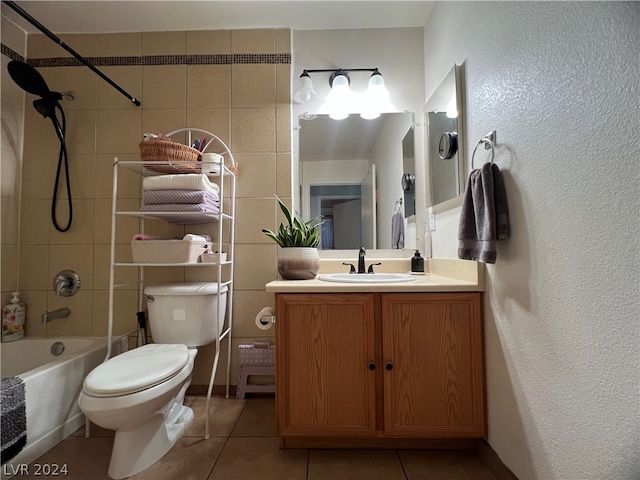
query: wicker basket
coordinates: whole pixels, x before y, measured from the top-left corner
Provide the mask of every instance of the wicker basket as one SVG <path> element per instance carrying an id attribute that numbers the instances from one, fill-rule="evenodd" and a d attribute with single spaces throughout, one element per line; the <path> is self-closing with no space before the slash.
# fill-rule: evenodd
<path id="1" fill-rule="evenodd" d="M 201 157 L 201 152 L 191 147 L 175 142 L 164 140 L 153 140 L 149 141 L 144 141 L 139 144 L 141 160 L 147 162 L 176 162 L 171 165 L 146 165 L 151 170 L 163 173 L 191 173 L 200 171 L 200 166 L 191 164 L 180 165 L 179 162 L 191 163 L 198 162 Z"/>
<path id="2" fill-rule="evenodd" d="M 131 243 L 133 262 L 136 263 L 174 264 L 187 263 L 197 263 L 200 255 L 212 247 L 210 242 L 193 241 L 183 240 L 132 240 Z"/>

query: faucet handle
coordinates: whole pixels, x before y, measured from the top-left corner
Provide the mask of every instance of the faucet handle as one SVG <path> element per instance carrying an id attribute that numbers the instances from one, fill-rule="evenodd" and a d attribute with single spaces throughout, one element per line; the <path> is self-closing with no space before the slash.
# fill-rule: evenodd
<path id="1" fill-rule="evenodd" d="M 356 270 L 354 265 L 352 264 L 343 262 L 342 264 L 350 267 L 350 269 L 349 273 L 356 273 Z"/>
<path id="2" fill-rule="evenodd" d="M 367 273 L 370 274 L 371 274 L 375 273 L 373 267 L 381 264 L 383 263 L 379 262 L 377 263 L 373 263 L 369 265 Z"/>
<path id="3" fill-rule="evenodd" d="M 77 293 L 80 288 L 80 277 L 74 270 L 63 270 L 58 273 L 54 279 L 53 286 L 57 296 L 69 297 Z"/>

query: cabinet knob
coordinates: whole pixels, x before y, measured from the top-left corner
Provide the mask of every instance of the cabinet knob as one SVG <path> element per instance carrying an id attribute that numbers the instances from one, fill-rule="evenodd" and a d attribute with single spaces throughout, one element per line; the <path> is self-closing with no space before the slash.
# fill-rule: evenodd
<path id="1" fill-rule="evenodd" d="M 368 366 L 369 370 L 374 371 L 376 368 L 376 364 L 372 362 L 368 364 Z"/>
<path id="2" fill-rule="evenodd" d="M 393 368 L 393 364 L 389 362 L 389 363 L 386 364 L 385 367 L 386 370 L 392 370 Z"/>

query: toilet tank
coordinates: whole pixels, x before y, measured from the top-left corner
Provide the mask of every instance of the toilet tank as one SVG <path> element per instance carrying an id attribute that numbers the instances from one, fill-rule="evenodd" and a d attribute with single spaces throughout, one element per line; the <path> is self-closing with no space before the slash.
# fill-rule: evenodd
<path id="1" fill-rule="evenodd" d="M 195 347 L 212 343 L 221 333 L 223 328 L 226 309 L 227 286 L 222 285 L 218 296 L 218 284 L 214 282 L 194 282 L 192 283 L 177 283 L 151 286 L 147 286 L 144 290 L 144 295 L 147 301 L 149 325 L 154 342 L 168 344 L 175 343 Z"/>

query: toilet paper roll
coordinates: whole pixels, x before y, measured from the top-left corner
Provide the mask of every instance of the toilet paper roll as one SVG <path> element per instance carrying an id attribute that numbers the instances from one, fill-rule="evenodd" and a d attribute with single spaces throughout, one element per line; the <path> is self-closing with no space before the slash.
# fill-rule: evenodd
<path id="1" fill-rule="evenodd" d="M 261 330 L 266 330 L 270 329 L 273 325 L 274 315 L 274 309 L 271 307 L 265 307 L 258 313 L 255 319 L 255 323 L 257 327 Z"/>

